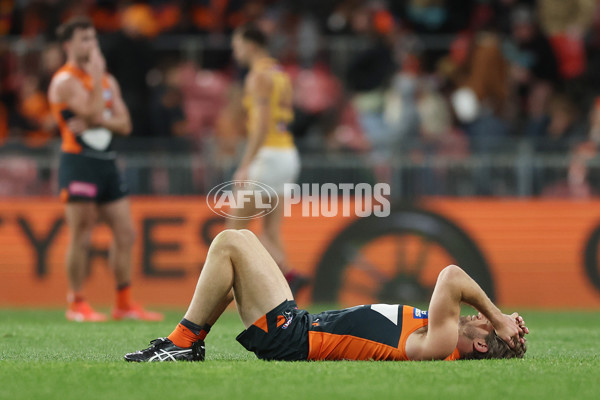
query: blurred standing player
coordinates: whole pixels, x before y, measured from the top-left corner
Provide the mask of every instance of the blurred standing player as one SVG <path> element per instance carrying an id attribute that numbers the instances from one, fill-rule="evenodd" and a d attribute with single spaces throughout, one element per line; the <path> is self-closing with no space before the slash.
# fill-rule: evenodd
<path id="1" fill-rule="evenodd" d="M 293 182 L 297 179 L 300 168 L 300 160 L 291 134 L 288 129 L 288 124 L 293 120 L 292 100 L 292 87 L 289 77 L 275 59 L 271 58 L 267 50 L 267 37 L 260 29 L 250 24 L 239 28 L 234 33 L 232 41 L 234 59 L 241 65 L 250 69 L 244 83 L 244 105 L 247 115 L 247 144 L 240 164 L 234 175 L 234 180 L 252 180 L 267 184 L 276 191 L 278 195 L 284 195 L 284 184 Z M 260 240 L 279 266 L 294 293 L 308 283 L 308 279 L 292 270 L 288 265 L 280 235 L 280 231 L 284 208 L 279 207 L 264 217 L 263 231 Z M 242 218 L 257 214 L 254 205 L 248 202 L 241 208 L 236 210 L 236 216 Z M 248 219 L 228 219 L 227 228 L 242 229 L 248 225 Z"/>
<path id="2" fill-rule="evenodd" d="M 128 110 L 121 97 L 119 86 L 115 79 L 105 71 L 105 62 L 99 48 L 94 27 L 87 18 L 75 17 L 58 28 L 57 36 L 66 54 L 67 62 L 55 74 L 50 84 L 48 96 L 53 115 L 57 121 L 61 132 L 62 140 L 59 174 L 60 197 L 66 204 L 66 218 L 70 233 L 67 255 L 67 268 L 69 284 L 67 319 L 77 321 L 105 321 L 107 316 L 93 310 L 82 295 L 82 287 L 88 271 L 90 241 L 93 228 L 99 219 L 105 221 L 112 231 L 114 239 L 110 250 L 109 263 L 114 272 L 117 286 L 117 301 L 112 313 L 114 319 L 162 320 L 161 314 L 146 311 L 131 300 L 131 252 L 135 237 L 126 186 L 121 177 L 116 165 L 115 154 L 110 147 L 113 133 L 128 135 L 132 128 Z"/>

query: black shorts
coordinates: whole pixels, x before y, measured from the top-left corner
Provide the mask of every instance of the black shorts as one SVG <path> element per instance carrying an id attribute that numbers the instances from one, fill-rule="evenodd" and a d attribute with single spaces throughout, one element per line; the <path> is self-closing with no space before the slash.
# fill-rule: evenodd
<path id="1" fill-rule="evenodd" d="M 298 309 L 294 301 L 285 301 L 259 319 L 247 329 L 238 335 L 236 339 L 241 344 L 249 351 L 254 352 L 258 358 L 266 360 L 301 361 L 306 361 L 308 357 L 309 345 L 308 341 L 309 315 L 307 311 Z"/>
<path id="2" fill-rule="evenodd" d="M 114 157 L 106 156 L 106 158 L 93 157 L 81 154 L 65 153 L 61 153 L 58 175 L 60 194 L 61 198 L 64 202 L 81 201 L 92 201 L 99 204 L 112 202 L 121 198 L 128 194 L 128 188 L 121 175 L 117 167 Z"/>

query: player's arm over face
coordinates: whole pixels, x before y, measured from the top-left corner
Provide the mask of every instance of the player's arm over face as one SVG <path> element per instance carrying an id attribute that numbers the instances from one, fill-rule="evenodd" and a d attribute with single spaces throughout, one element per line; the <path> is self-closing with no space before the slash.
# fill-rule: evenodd
<path id="1" fill-rule="evenodd" d="M 51 83 L 49 90 L 49 98 L 50 102 L 61 103 L 66 103 L 69 109 L 78 117 L 84 120 L 88 125 L 92 124 L 101 117 L 104 107 L 102 80 L 105 73 L 105 62 L 99 48 L 95 47 L 90 53 L 90 58 L 84 67 L 92 78 L 92 90 L 89 92 L 85 89 L 81 82 L 71 76 L 67 76 L 61 79 L 54 79 Z"/>
<path id="2" fill-rule="evenodd" d="M 458 342 L 460 307 L 461 303 L 469 304 L 479 311 L 491 322 L 499 337 L 513 347 L 523 332 L 514 318 L 503 314 L 491 301 L 475 281 L 459 267 L 452 265 L 447 267 L 439 274 L 429 307 L 429 318 L 427 334 L 423 340 L 419 342 L 412 356 L 414 360 L 425 360 L 444 359 L 453 352 Z"/>
<path id="3" fill-rule="evenodd" d="M 119 86 L 115 78 L 109 75 L 108 79 L 113 98 L 112 116 L 104 118 L 105 101 L 103 97 L 103 89 L 102 80 L 105 75 L 104 60 L 97 48 L 92 54 L 88 69 L 91 73 L 93 85 L 91 91 L 86 90 L 82 83 L 77 79 L 71 76 L 53 80 L 50 87 L 48 96 L 50 101 L 56 103 L 66 103 L 69 110 L 73 112 L 77 118 L 83 122 L 85 127 L 101 126 L 115 133 L 126 135 L 131 132 L 131 122 L 128 110 L 122 99 Z"/>

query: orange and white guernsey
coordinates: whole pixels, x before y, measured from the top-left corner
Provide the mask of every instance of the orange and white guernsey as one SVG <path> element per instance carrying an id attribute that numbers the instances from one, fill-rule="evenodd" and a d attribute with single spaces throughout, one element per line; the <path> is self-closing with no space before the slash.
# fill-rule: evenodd
<path id="1" fill-rule="evenodd" d="M 309 340 L 309 351 L 308 360 L 376 360 L 399 361 L 408 360 L 405 349 L 407 338 L 418 329 L 428 325 L 428 312 L 409 306 L 381 304 L 359 306 L 339 311 L 327 311 L 320 314 L 311 315 L 311 325 L 308 332 Z M 445 360 L 459 360 L 459 352 L 457 348 Z"/>
<path id="2" fill-rule="evenodd" d="M 292 99 L 292 87 L 290 79 L 275 59 L 269 58 L 263 58 L 253 68 L 253 72 L 258 72 L 269 71 L 272 83 L 272 90 L 268 101 L 270 109 L 267 134 L 262 147 L 272 147 L 284 149 L 294 148 L 293 135 L 289 132 L 288 125 L 293 120 Z M 258 109 L 251 95 L 246 94 L 243 101 L 247 116 L 247 130 L 249 135 L 256 134 L 258 119 Z"/>
<path id="3" fill-rule="evenodd" d="M 52 102 L 51 100 L 50 105 L 52 113 L 59 127 L 62 140 L 61 151 L 68 153 L 81 154 L 86 149 L 103 152 L 108 151 L 112 138 L 112 133 L 104 128 L 89 128 L 78 136 L 73 133 L 69 128 L 67 124 L 67 119 L 74 114 L 68 108 L 67 102 Z M 59 80 L 66 79 L 72 77 L 80 81 L 84 88 L 90 92 L 93 90 L 93 81 L 91 76 L 85 71 L 74 64 L 70 63 L 65 63 L 54 75 L 52 79 L 53 83 Z M 113 104 L 113 94 L 110 88 L 108 74 L 102 78 L 103 96 L 105 103 L 104 115 L 110 114 Z"/>

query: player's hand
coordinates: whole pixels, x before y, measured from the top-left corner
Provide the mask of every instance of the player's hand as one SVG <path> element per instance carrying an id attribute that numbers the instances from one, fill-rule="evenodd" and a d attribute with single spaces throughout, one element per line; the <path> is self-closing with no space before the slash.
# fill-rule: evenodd
<path id="1" fill-rule="evenodd" d="M 518 325 L 521 329 L 523 333 L 522 332 L 521 337 L 525 335 L 523 334 L 529 334 L 529 330 L 526 325 L 523 318 L 518 313 L 514 313 L 510 315 L 515 319 Z"/>
<path id="2" fill-rule="evenodd" d="M 233 176 L 233 180 L 247 180 L 248 178 L 248 170 L 249 168 L 244 166 L 240 166 L 234 174 Z"/>
<path id="3" fill-rule="evenodd" d="M 524 332 L 517 322 L 518 313 L 514 313 L 510 315 L 503 314 L 501 319 L 494 324 L 495 333 L 512 348 L 516 347 L 517 342 L 524 342 L 524 337 L 523 339 Z"/>
<path id="4" fill-rule="evenodd" d="M 76 117 L 75 117 L 68 120 L 67 125 L 70 131 L 74 134 L 78 136 L 82 134 L 84 131 L 88 129 L 88 125 L 84 119 Z"/>
<path id="5" fill-rule="evenodd" d="M 106 66 L 105 60 L 98 47 L 95 47 L 90 53 L 89 59 L 84 68 L 88 74 L 90 74 L 95 81 L 100 81 L 105 74 Z"/>

